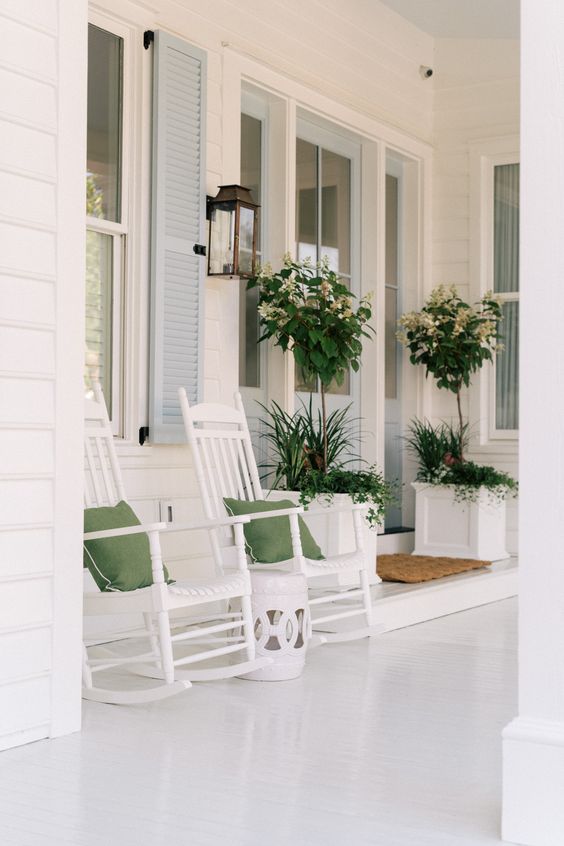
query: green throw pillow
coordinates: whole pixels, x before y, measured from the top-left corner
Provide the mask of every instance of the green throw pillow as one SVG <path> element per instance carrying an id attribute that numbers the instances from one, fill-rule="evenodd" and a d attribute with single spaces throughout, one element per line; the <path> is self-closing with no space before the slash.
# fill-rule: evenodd
<path id="1" fill-rule="evenodd" d="M 256 520 L 244 525 L 244 531 L 246 542 L 246 550 L 253 562 L 266 563 L 276 563 L 293 558 L 289 517 L 280 516 L 266 519 Z M 224 498 L 225 506 L 231 516 L 235 516 L 296 507 L 290 500 L 272 501 L 250 501 Z M 323 560 L 324 556 L 303 519 L 299 517 L 300 534 L 303 553 L 306 558 L 314 560 Z"/>
<path id="2" fill-rule="evenodd" d="M 146 532 L 109 538 L 85 541 L 83 545 L 83 565 L 89 570 L 97 585 L 101 591 L 130 591 L 149 586 L 153 583 L 149 541 Z M 126 501 L 120 501 L 116 506 L 84 509 L 84 533 L 141 525 L 139 520 Z M 166 582 L 170 581 L 168 572 L 165 566 L 164 575 Z"/>

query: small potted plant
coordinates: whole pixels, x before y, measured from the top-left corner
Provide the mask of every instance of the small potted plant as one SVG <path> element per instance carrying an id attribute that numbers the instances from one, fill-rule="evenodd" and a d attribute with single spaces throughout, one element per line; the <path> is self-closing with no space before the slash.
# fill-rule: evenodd
<path id="1" fill-rule="evenodd" d="M 454 427 L 445 423 L 435 426 L 425 421 L 414 420 L 408 430 L 407 445 L 417 458 L 419 465 L 414 486 L 416 493 L 416 523 L 415 554 L 473 558 L 496 560 L 506 558 L 505 505 L 506 498 L 517 494 L 517 482 L 508 475 L 489 466 L 480 465 L 466 458 L 468 443 L 468 425 L 463 418 L 461 396 L 464 387 L 468 388 L 473 375 L 501 349 L 499 325 L 502 318 L 499 302 L 489 292 L 473 307 L 462 301 L 455 287 L 441 286 L 434 289 L 421 311 L 405 314 L 400 319 L 399 340 L 409 349 L 411 363 L 425 367 L 426 376 L 433 375 L 439 389 L 449 390 L 456 395 L 458 420 Z"/>
<path id="2" fill-rule="evenodd" d="M 326 394 L 331 382 L 341 384 L 349 367 L 355 371 L 359 370 L 363 338 L 370 337 L 368 323 L 372 314 L 369 296 L 356 301 L 325 258 L 315 266 L 309 259 L 296 262 L 287 254 L 281 269 L 276 273 L 266 264 L 247 287 L 259 286 L 259 312 L 263 331 L 260 341 L 272 338 L 283 351 L 290 350 L 307 375 L 317 377 L 320 385 L 321 410 L 315 419 L 310 405 L 295 415 L 289 415 L 274 404 L 267 412 L 267 436 L 273 457 L 276 486 L 295 491 L 296 499 L 306 506 L 312 503 L 318 508 L 343 496 L 368 504 L 368 524 L 375 526 L 381 522 L 385 508 L 391 497 L 389 486 L 374 466 L 359 471 L 348 469 L 346 455 L 350 458 L 351 436 L 347 429 L 346 410 L 327 415 Z M 332 554 L 346 551 L 347 540 L 334 535 L 340 520 L 331 520 L 328 548 Z M 375 555 L 375 530 L 367 540 Z"/>

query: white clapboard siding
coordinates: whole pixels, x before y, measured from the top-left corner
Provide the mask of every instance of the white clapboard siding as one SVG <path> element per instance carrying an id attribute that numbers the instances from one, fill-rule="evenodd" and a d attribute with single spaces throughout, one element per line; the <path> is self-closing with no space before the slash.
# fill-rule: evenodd
<path id="1" fill-rule="evenodd" d="M 0 23 L 5 43 L 0 79 L 0 336 L 0 748 L 76 729 L 80 720 L 80 666 L 59 644 L 59 623 L 70 643 L 74 638 L 80 648 L 80 629 L 70 624 L 58 582 L 76 538 L 60 510 L 74 490 L 79 471 L 72 471 L 76 421 L 70 418 L 58 386 L 63 379 L 69 393 L 81 387 L 72 377 L 73 358 L 80 359 L 79 335 L 82 307 L 66 285 L 79 291 L 83 265 L 69 261 L 69 255 L 81 256 L 82 169 L 73 171 L 69 191 L 70 162 L 81 158 L 80 132 L 63 117 L 69 101 L 58 74 L 66 74 L 67 50 L 75 48 L 84 56 L 82 32 L 86 3 L 81 0 L 71 4 L 64 0 L 3 0 Z M 78 621 L 81 595 L 73 590 L 73 577 L 66 582 L 68 603 L 75 603 Z M 60 672 L 67 674 L 62 712 Z M 74 150 L 63 146 L 72 135 Z M 79 68 L 74 80 L 84 77 Z M 75 113 L 82 122 L 80 105 Z M 72 206 L 71 223 L 66 214 Z"/>
<path id="2" fill-rule="evenodd" d="M 192 403 L 202 399 L 205 258 L 194 254 L 194 245 L 204 243 L 205 221 L 205 160 L 206 58 L 203 52 L 166 33 L 157 31 L 155 37 L 153 104 L 152 245 L 151 296 L 151 362 L 149 431 L 151 443 L 177 443 L 185 440 L 177 393 L 179 386 L 185 386 Z"/>

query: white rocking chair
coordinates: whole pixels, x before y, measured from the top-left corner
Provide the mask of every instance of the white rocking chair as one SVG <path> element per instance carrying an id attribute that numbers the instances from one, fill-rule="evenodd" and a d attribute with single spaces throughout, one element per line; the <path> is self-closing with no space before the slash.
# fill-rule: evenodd
<path id="1" fill-rule="evenodd" d="M 190 688 L 191 682 L 231 677 L 257 669 L 271 663 L 270 659 L 255 659 L 255 640 L 250 601 L 251 587 L 244 546 L 243 523 L 248 522 L 244 517 L 187 525 L 158 523 L 87 533 L 83 539 L 92 540 L 145 532 L 149 540 L 153 579 L 152 586 L 130 591 L 102 592 L 95 587 L 84 595 L 84 615 L 113 615 L 130 614 L 143 615 L 144 626 L 133 632 L 108 634 L 83 645 L 83 698 L 115 704 L 128 704 L 158 700 Z M 162 530 L 217 530 L 220 525 L 234 537 L 235 569 L 227 575 L 220 573 L 206 579 L 184 580 L 169 584 L 165 582 L 159 535 Z M 85 401 L 85 507 L 113 506 L 126 498 L 109 420 L 100 386 L 94 387 L 94 399 Z M 149 688 L 116 690 L 98 687 L 93 683 L 93 675 L 102 670 L 121 667 L 128 669 L 135 674 L 161 680 L 161 684 Z M 188 617 L 182 626 L 174 619 L 178 633 L 171 632 L 170 612 L 182 609 L 189 613 L 193 608 L 214 604 L 205 615 Z M 149 649 L 133 656 L 124 653 L 122 641 L 149 640 Z M 205 668 L 192 667 L 199 662 L 229 656 L 232 663 Z M 181 644 L 190 647 L 203 644 L 205 649 L 176 657 L 174 648 Z M 237 605 L 238 611 L 228 607 L 225 613 L 217 613 L 218 601 Z M 245 659 L 235 662 L 236 653 L 242 653 Z"/>
<path id="2" fill-rule="evenodd" d="M 307 559 L 303 555 L 297 516 L 305 509 L 298 507 L 249 515 L 252 520 L 284 515 L 289 516 L 293 558 L 288 564 L 258 565 L 261 570 L 271 565 L 277 568 L 288 566 L 304 574 L 310 590 L 309 603 L 314 636 L 310 645 L 358 639 L 380 633 L 383 629 L 382 625 L 374 623 L 368 573 L 363 546 L 362 514 L 367 506 L 355 504 L 347 507 L 327 507 L 327 515 L 345 511 L 351 512 L 354 528 L 355 548 L 352 552 L 318 560 Z M 259 477 L 247 422 L 240 393 L 235 394 L 235 407 L 215 404 L 200 404 L 190 407 L 185 389 L 179 388 L 179 396 L 187 437 L 190 444 L 206 517 L 211 521 L 219 519 L 226 513 L 223 497 L 252 501 L 265 499 Z M 329 593 L 315 588 L 317 579 L 334 574 L 348 574 L 352 589 Z M 223 530 L 212 527 L 210 532 L 213 551 L 218 562 L 225 553 L 225 544 L 229 539 Z M 346 631 L 333 631 L 336 621 L 359 616 L 363 620 L 360 627 Z"/>

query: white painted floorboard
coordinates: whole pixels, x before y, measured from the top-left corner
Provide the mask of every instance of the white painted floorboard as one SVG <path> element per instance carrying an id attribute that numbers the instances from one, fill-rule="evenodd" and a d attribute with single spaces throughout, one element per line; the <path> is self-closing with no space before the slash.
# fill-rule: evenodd
<path id="1" fill-rule="evenodd" d="M 516 713 L 516 599 L 509 599 L 382 635 L 374 639 L 319 648 L 310 654 L 304 677 L 290 682 L 264 683 L 237 680 L 200 685 L 176 697 L 147 706 L 119 707 L 85 702 L 83 733 L 36 743 L 0 754 L 0 843 L 5 846 L 256 846 L 480 846 L 499 843 L 501 729 Z"/>

